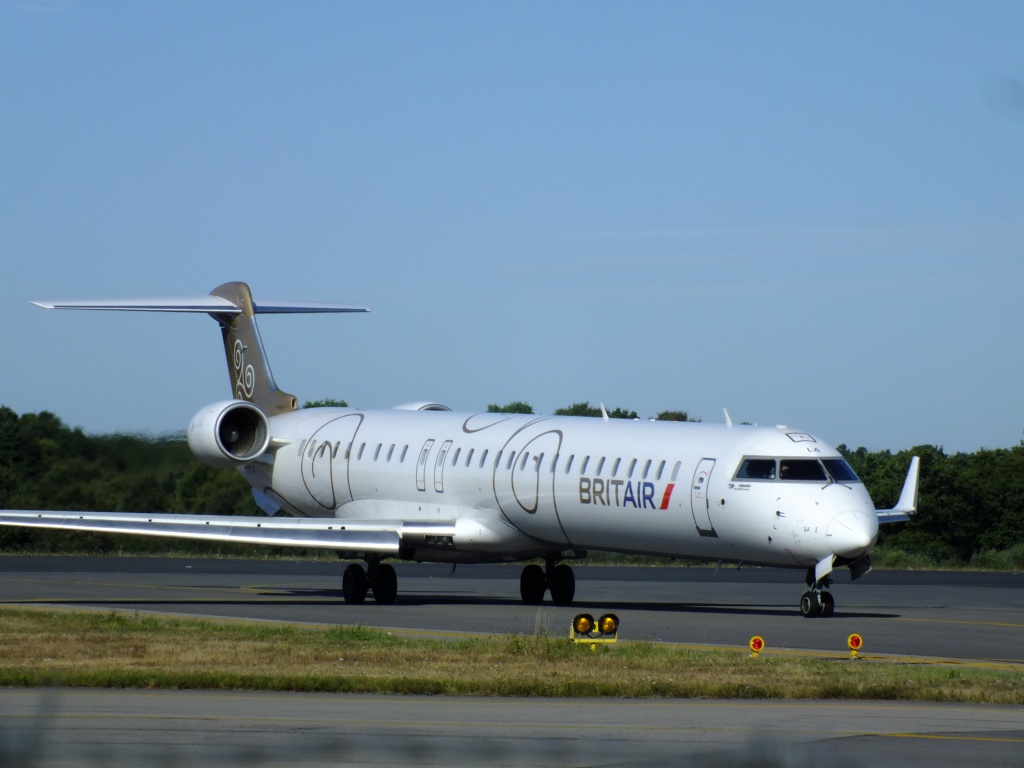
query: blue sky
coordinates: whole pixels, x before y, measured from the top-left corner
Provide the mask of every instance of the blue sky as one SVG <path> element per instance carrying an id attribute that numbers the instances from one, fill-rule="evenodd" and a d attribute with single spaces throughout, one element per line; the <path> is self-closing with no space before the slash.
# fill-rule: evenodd
<path id="1" fill-rule="evenodd" d="M 674 408 L 717 422 L 726 406 L 735 421 L 791 424 L 837 444 L 895 450 L 933 443 L 954 452 L 1017 445 L 1024 429 L 1024 361 L 1020 334 L 1024 263 L 1024 3 L 880 3 L 76 2 L 72 0 L 0 0 L 0 402 L 22 412 L 49 410 L 86 431 L 181 431 L 200 406 L 231 394 L 216 327 L 207 317 L 42 311 L 28 300 L 202 294 L 229 280 L 246 280 L 257 297 L 359 302 L 374 310 L 366 316 L 266 317 L 260 326 L 279 385 L 303 398 L 340 397 L 362 408 L 433 399 L 463 411 L 523 399 L 542 412 L 583 400 L 636 409 L 643 417 Z"/>

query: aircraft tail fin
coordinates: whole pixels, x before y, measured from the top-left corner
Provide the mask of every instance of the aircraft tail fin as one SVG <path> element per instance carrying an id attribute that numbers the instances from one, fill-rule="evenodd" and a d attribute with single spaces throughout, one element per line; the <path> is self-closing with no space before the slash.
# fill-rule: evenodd
<path id="1" fill-rule="evenodd" d="M 234 398 L 252 403 L 269 416 L 297 409 L 298 402 L 296 397 L 279 389 L 274 381 L 255 320 L 255 314 L 281 314 L 327 312 L 367 312 L 366 308 L 340 304 L 284 301 L 254 302 L 248 285 L 241 282 L 230 282 L 217 287 L 208 296 L 155 299 L 42 301 L 32 302 L 42 308 L 59 309 L 143 311 L 208 313 L 220 324 Z"/>
<path id="2" fill-rule="evenodd" d="M 919 465 L 920 461 L 918 456 L 914 456 L 911 461 L 902 491 L 899 500 L 894 508 L 885 510 L 876 510 L 879 523 L 906 522 L 917 511 L 919 479 Z"/>

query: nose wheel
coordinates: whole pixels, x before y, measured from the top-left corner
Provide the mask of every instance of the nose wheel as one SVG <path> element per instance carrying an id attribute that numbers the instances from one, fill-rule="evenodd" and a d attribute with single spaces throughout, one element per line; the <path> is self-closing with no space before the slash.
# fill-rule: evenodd
<path id="1" fill-rule="evenodd" d="M 801 598 L 800 605 L 801 614 L 806 618 L 821 617 L 828 617 L 833 614 L 835 606 L 834 599 L 831 593 L 820 589 L 818 590 L 810 590 L 804 593 Z"/>
<path id="2" fill-rule="evenodd" d="M 821 617 L 826 618 L 833 615 L 835 607 L 834 597 L 827 589 L 833 581 L 827 577 L 818 582 L 814 580 L 812 568 L 808 573 L 807 581 L 809 589 L 803 593 L 800 602 L 800 610 L 803 617 L 808 618 Z"/>

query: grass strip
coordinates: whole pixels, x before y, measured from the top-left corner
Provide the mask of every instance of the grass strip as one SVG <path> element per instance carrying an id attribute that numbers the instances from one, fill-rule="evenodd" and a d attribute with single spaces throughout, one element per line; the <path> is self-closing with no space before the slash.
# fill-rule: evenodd
<path id="1" fill-rule="evenodd" d="M 286 626 L 220 624 L 210 621 L 155 618 L 119 614 L 63 613 L 0 608 L 0 685 L 238 690 L 560 697 L 808 699 L 859 699 L 1024 704 L 1024 672 L 785 657 L 763 654 L 757 660 L 736 651 L 695 651 L 647 642 L 627 642 L 591 649 L 559 637 L 510 635 L 460 641 L 437 641 L 399 638 L 382 631 L 356 627 L 306 629 Z"/>

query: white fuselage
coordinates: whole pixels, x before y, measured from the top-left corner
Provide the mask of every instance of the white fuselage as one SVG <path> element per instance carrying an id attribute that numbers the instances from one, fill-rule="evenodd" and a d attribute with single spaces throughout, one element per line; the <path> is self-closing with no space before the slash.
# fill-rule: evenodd
<path id="1" fill-rule="evenodd" d="M 271 417 L 272 450 L 241 470 L 249 482 L 296 515 L 365 522 L 393 522 L 400 532 L 404 520 L 437 525 L 438 536 L 410 534 L 403 556 L 420 561 L 497 561 L 589 549 L 807 568 L 832 555 L 852 561 L 870 552 L 879 527 L 871 499 L 860 480 L 826 473 L 819 460 L 843 461 L 837 450 L 809 434 L 786 428 L 635 421 L 592 418 L 402 410 L 314 409 Z M 792 473 L 790 464 L 811 468 Z"/>

